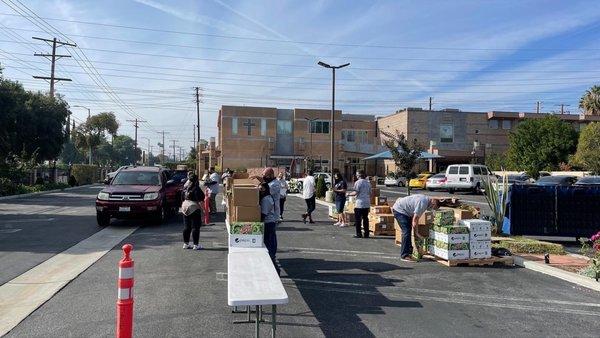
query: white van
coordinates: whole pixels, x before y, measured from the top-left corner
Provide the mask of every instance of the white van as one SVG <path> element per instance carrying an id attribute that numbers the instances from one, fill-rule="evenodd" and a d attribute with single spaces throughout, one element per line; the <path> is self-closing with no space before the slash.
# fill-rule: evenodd
<path id="1" fill-rule="evenodd" d="M 445 186 L 451 194 L 452 193 L 457 190 L 469 190 L 480 194 L 484 185 L 481 181 L 487 179 L 493 182 L 497 180 L 496 176 L 484 165 L 464 164 L 458 165 L 449 165 L 446 171 L 446 182 Z"/>

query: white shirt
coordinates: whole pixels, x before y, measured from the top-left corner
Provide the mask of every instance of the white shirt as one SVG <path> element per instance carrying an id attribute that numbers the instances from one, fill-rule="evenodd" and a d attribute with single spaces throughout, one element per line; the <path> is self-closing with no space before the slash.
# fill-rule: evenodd
<path id="1" fill-rule="evenodd" d="M 216 172 L 213 172 L 209 177 L 210 180 L 217 183 L 210 186 L 210 190 L 212 195 L 215 195 L 219 193 L 219 189 L 220 177 Z"/>
<path id="2" fill-rule="evenodd" d="M 285 198 L 287 194 L 287 189 L 288 191 L 289 186 L 286 180 L 284 179 L 278 180 L 280 185 L 280 198 Z"/>
<path id="3" fill-rule="evenodd" d="M 304 199 L 309 199 L 314 196 L 315 190 L 315 180 L 314 176 L 306 176 L 303 180 L 303 190 L 302 194 Z"/>
<path id="4" fill-rule="evenodd" d="M 405 197 L 401 197 L 397 199 L 392 208 L 395 211 L 410 217 L 423 214 L 427 210 L 430 201 L 430 197 L 422 194 L 416 194 L 409 196 Z"/>
<path id="5" fill-rule="evenodd" d="M 354 189 L 356 192 L 355 208 L 370 208 L 371 184 L 365 179 L 358 179 L 354 185 Z"/>

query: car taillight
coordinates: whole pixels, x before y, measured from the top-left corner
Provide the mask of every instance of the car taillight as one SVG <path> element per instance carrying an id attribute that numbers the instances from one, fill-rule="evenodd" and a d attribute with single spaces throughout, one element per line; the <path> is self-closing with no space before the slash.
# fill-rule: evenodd
<path id="1" fill-rule="evenodd" d="M 438 181 L 440 183 L 445 183 L 447 180 L 447 178 L 443 178 Z"/>

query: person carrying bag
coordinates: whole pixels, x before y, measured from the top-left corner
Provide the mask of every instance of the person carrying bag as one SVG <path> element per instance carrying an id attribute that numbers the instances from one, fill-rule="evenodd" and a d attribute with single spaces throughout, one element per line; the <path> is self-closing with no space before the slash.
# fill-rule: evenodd
<path id="1" fill-rule="evenodd" d="M 197 174 L 191 174 L 183 192 L 183 200 L 181 208 L 181 211 L 183 215 L 184 226 L 183 233 L 183 241 L 184 239 L 183 249 L 190 249 L 199 250 L 203 248 L 199 244 L 199 233 L 202 222 L 202 208 L 200 203 L 205 200 L 205 196 L 199 185 Z M 193 247 L 189 245 L 190 234 L 192 235 L 193 243 Z"/>

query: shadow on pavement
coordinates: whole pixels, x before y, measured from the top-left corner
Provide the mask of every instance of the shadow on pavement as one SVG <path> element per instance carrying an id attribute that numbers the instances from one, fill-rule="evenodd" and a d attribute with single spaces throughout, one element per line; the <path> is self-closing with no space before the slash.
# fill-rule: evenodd
<path id="1" fill-rule="evenodd" d="M 387 263 L 380 262 L 350 261 L 331 261 L 320 259 L 290 258 L 280 260 L 280 264 L 292 281 L 285 285 L 297 288 L 306 303 L 318 321 L 322 330 L 326 337 L 375 337 L 369 329 L 361 320 L 359 314 L 385 314 L 383 307 L 394 307 L 401 308 L 410 307 L 419 308 L 423 306 L 418 302 L 410 301 L 392 301 L 378 291 L 378 287 L 394 286 L 404 281 L 397 279 L 385 278 L 377 273 L 406 269 L 410 269 Z M 358 269 L 367 273 L 357 272 Z"/>

